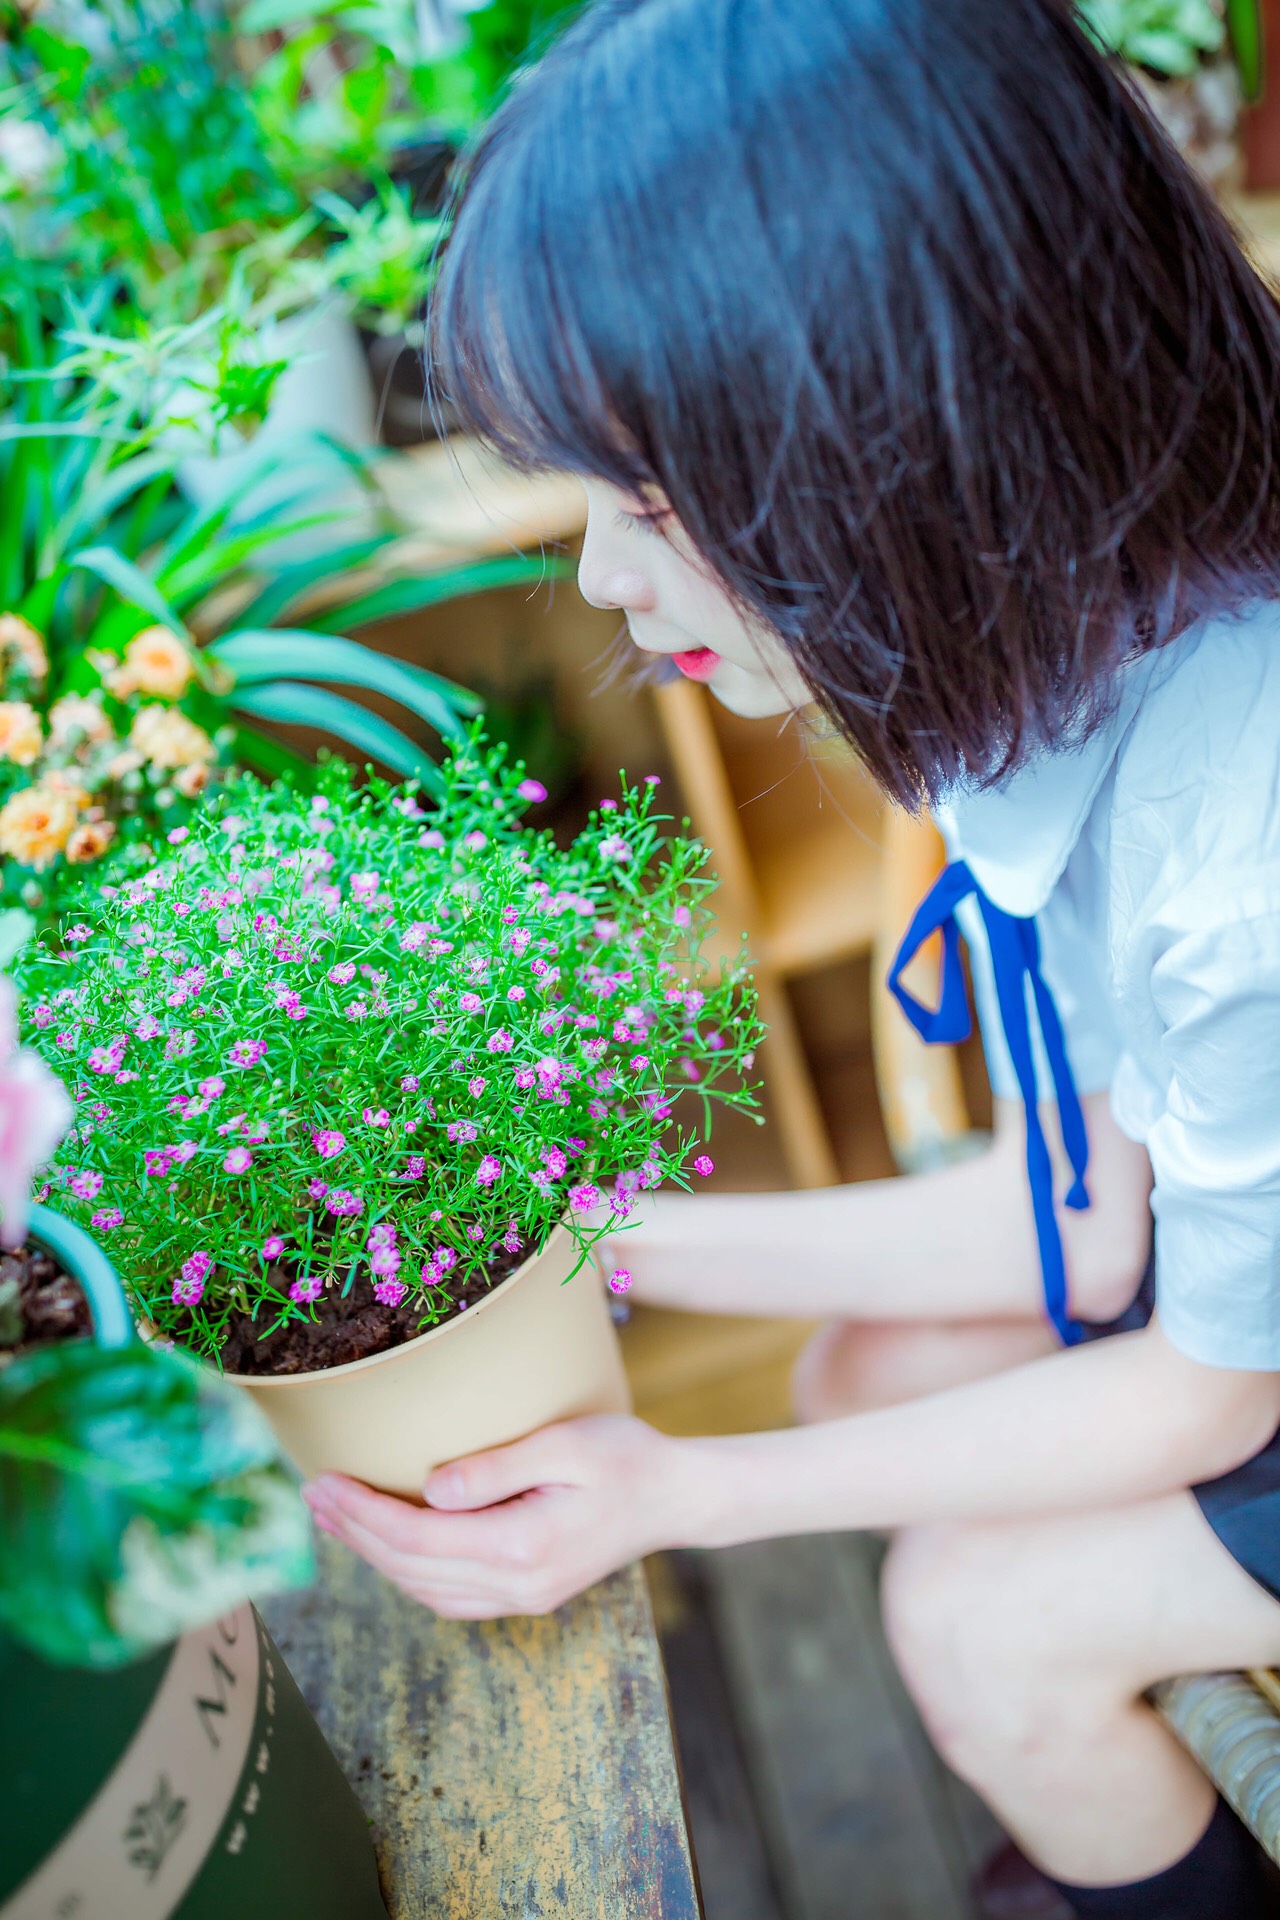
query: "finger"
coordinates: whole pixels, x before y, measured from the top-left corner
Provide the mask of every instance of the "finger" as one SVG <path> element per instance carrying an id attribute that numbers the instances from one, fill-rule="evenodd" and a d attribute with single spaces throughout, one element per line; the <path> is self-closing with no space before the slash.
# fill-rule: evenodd
<path id="1" fill-rule="evenodd" d="M 465 1559 L 431 1558 L 400 1551 L 350 1518 L 336 1515 L 324 1527 L 386 1576 L 405 1588 L 437 1587 L 442 1590 L 485 1590 L 500 1577 L 496 1568 Z"/>
<path id="2" fill-rule="evenodd" d="M 435 1470 L 426 1481 L 423 1495 L 431 1507 L 461 1511 L 489 1507 L 546 1485 L 579 1485 L 579 1464 L 572 1438 L 573 1423 L 564 1423 L 541 1430 L 508 1446 L 470 1455 Z"/>
<path id="3" fill-rule="evenodd" d="M 467 1565 L 475 1571 L 525 1563 L 535 1542 L 530 1540 L 532 1518 L 519 1502 L 480 1512 L 440 1513 L 376 1493 L 356 1482 L 341 1481 L 330 1488 L 327 1476 L 304 1491 L 316 1517 L 353 1544 L 368 1558 L 372 1544 L 412 1565 Z"/>

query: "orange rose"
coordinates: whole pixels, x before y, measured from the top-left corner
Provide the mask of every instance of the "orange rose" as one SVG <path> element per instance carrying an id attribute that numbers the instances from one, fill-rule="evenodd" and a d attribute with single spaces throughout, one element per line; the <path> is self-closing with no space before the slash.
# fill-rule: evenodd
<path id="1" fill-rule="evenodd" d="M 26 619 L 12 612 L 0 613 L 0 654 L 20 666 L 25 674 L 36 680 L 44 680 L 48 670 L 48 657 L 43 637 Z"/>
<path id="2" fill-rule="evenodd" d="M 191 679 L 194 668 L 190 652 L 182 640 L 168 628 L 156 625 L 139 632 L 128 642 L 121 665 L 106 675 L 108 687 L 119 698 L 126 699 L 135 693 L 142 693 L 165 699 L 179 699 Z"/>
<path id="3" fill-rule="evenodd" d="M 215 758 L 215 748 L 208 735 L 178 710 L 157 705 L 148 705 L 137 714 L 130 731 L 130 743 L 147 761 L 162 769 L 175 769 L 193 763 L 208 763 Z"/>
<path id="4" fill-rule="evenodd" d="M 0 852 L 38 872 L 50 866 L 65 848 L 77 821 L 77 805 L 70 794 L 36 784 L 12 795 L 0 811 Z"/>
<path id="5" fill-rule="evenodd" d="M 0 759 L 19 766 L 30 766 L 39 758 L 43 745 L 43 738 L 39 716 L 30 704 L 19 701 L 0 701 Z"/>
<path id="6" fill-rule="evenodd" d="M 113 840 L 116 830 L 114 823 L 107 821 L 83 822 L 75 827 L 68 838 L 65 850 L 67 860 L 74 864 L 84 864 L 100 858 Z"/>

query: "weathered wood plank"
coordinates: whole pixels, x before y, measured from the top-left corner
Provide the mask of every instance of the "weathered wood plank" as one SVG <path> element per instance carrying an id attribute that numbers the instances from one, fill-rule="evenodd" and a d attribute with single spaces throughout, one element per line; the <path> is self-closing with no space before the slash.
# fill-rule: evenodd
<path id="1" fill-rule="evenodd" d="M 668 1678 L 689 1818 L 707 1920 L 783 1920 L 765 1847 L 707 1599 L 701 1556 L 683 1552 L 663 1555 L 649 1565 L 664 1663 Z"/>
<path id="2" fill-rule="evenodd" d="M 671 1736 L 664 1680 L 643 1572 L 627 1568 L 552 1617 L 481 1623 L 444 1622 L 410 1601 L 334 1542 L 322 1540 L 320 1581 L 305 1594 L 275 1597 L 263 1609 L 271 1631 L 370 1817 L 391 1920 L 697 1920 L 700 1912 Z"/>
<path id="3" fill-rule="evenodd" d="M 706 1573 L 735 1704 L 748 1742 L 748 1759 L 788 1920 L 971 1920 L 958 1844 L 939 1835 L 938 1821 L 952 1818 L 939 1789 L 938 1769 L 893 1677 L 879 1625 L 872 1562 L 864 1559 L 861 1580 L 847 1539 L 819 1536 L 739 1547 L 707 1558 Z"/>

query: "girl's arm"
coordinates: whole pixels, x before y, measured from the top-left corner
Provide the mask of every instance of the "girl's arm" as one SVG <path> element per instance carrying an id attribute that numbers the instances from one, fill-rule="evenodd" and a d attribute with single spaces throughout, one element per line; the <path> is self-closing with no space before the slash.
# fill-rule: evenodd
<path id="1" fill-rule="evenodd" d="M 1041 1295 L 1039 1262 L 1026 1174 L 1024 1121 L 1020 1104 L 1001 1102 L 995 1140 L 988 1151 L 935 1173 L 800 1193 L 699 1195 L 664 1192 L 650 1200 L 641 1226 L 621 1231 L 609 1243 L 610 1257 L 633 1274 L 634 1298 L 652 1304 L 714 1313 L 913 1319 L 1022 1316 L 1038 1312 Z M 1124 1310 L 1136 1287 L 1148 1252 L 1150 1172 L 1145 1152 L 1118 1131 L 1104 1091 L 1083 1099 L 1090 1142 L 1090 1210 L 1059 1215 L 1076 1310 L 1099 1320 Z M 1046 1138 L 1056 1140 L 1056 1119 L 1045 1109 Z"/>
<path id="2" fill-rule="evenodd" d="M 684 1442 L 693 1492 L 691 1544 L 718 1545 L 781 1534 L 969 1519 L 994 1519 L 1121 1504 L 1155 1497 L 1228 1472 L 1262 1448 L 1280 1426 L 1280 1374 L 1206 1367 L 1179 1352 L 1154 1321 L 1147 1329 L 1050 1356 L 995 1376 L 889 1408 L 796 1430 Z"/>
<path id="3" fill-rule="evenodd" d="M 1226 1472 L 1261 1448 L 1280 1424 L 1280 1375 L 1208 1368 L 1181 1355 L 1154 1324 L 1144 1332 L 1121 1336 L 900 1406 L 798 1430 L 720 1439 L 675 1440 L 634 1419 L 593 1417 L 549 1428 L 513 1445 L 455 1463 L 430 1476 L 424 1509 L 328 1475 L 305 1490 L 318 1519 L 412 1595 L 443 1614 L 475 1618 L 552 1609 L 623 1563 L 666 1546 L 715 1546 L 815 1531 L 1034 1514 L 1115 1505 L 1159 1496 Z"/>

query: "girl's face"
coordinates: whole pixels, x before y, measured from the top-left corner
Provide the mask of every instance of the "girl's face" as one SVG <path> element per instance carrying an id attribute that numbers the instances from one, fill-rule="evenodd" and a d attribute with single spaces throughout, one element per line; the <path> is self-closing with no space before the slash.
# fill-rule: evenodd
<path id="1" fill-rule="evenodd" d="M 777 635 L 742 615 L 690 545 L 684 530 L 664 500 L 641 501 L 600 480 L 587 480 L 588 521 L 578 573 L 580 590 L 589 603 L 603 609 L 617 608 L 625 614 L 631 639 L 643 652 L 668 656 L 687 678 L 706 683 L 725 707 L 747 718 L 787 713 L 809 704 L 813 697 Z"/>

